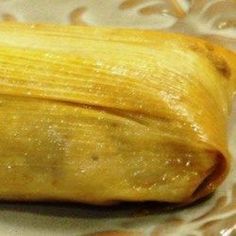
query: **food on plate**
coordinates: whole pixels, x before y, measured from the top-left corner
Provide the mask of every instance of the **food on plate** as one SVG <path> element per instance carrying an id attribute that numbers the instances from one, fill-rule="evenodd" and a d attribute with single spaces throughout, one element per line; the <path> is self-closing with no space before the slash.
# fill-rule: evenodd
<path id="1" fill-rule="evenodd" d="M 199 39 L 178 34 L 141 30 L 44 25 L 32 25 L 12 23 L 0 23 L 0 174 L 0 200 L 45 201 L 70 201 L 94 204 L 110 204 L 122 201 L 154 201 L 187 204 L 212 193 L 226 177 L 230 166 L 230 156 L 227 145 L 227 123 L 236 81 L 236 55 L 232 52 Z"/>

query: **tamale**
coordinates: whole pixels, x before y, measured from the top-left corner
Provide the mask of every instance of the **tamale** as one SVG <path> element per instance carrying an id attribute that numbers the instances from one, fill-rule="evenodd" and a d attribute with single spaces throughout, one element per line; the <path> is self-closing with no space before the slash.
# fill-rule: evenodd
<path id="1" fill-rule="evenodd" d="M 236 54 L 204 40 L 178 34 L 142 30 L 46 25 L 32 25 L 12 23 L 0 23 L 0 196 L 0 200 L 41 201 L 69 201 L 96 204 L 110 204 L 123 201 L 153 201 L 186 204 L 212 193 L 226 177 L 230 166 L 230 156 L 227 145 L 227 124 L 236 81 Z"/>

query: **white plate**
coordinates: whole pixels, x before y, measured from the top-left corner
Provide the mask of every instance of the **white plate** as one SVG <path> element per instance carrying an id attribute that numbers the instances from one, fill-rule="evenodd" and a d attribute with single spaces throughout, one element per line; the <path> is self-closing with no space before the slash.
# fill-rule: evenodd
<path id="1" fill-rule="evenodd" d="M 183 236 L 192 235 L 220 235 L 227 236 L 236 234 L 236 163 L 234 159 L 233 169 L 225 182 L 210 199 L 185 209 L 164 212 L 157 207 L 151 210 L 149 206 L 138 205 L 134 206 L 127 205 L 114 208 L 90 207 L 81 205 L 21 204 L 0 203 L 0 235 L 25 235 L 43 236 L 56 235 L 83 235 L 98 232 L 105 232 L 97 235 L 153 235 Z M 197 0 L 193 1 L 181 0 L 63 0 L 0 0 L 0 16 L 3 20 L 29 22 L 46 22 L 66 24 L 103 25 L 142 28 L 148 28 L 175 31 L 196 35 L 218 42 L 229 48 L 236 49 L 236 0 Z M 236 160 L 236 102 L 229 130 L 229 145 L 231 151 Z"/>

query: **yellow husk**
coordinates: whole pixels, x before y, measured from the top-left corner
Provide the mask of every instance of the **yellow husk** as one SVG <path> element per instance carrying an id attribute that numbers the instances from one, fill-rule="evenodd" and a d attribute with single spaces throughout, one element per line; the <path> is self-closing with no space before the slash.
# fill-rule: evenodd
<path id="1" fill-rule="evenodd" d="M 227 145 L 226 127 L 236 80 L 236 55 L 224 49 L 199 39 L 176 34 L 148 31 L 104 28 L 13 24 L 1 23 L 0 29 L 0 199 L 9 200 L 51 200 L 84 202 L 94 204 L 107 204 L 119 201 L 157 201 L 179 203 L 188 203 L 205 196 L 215 190 L 225 177 L 229 169 L 230 161 Z"/>

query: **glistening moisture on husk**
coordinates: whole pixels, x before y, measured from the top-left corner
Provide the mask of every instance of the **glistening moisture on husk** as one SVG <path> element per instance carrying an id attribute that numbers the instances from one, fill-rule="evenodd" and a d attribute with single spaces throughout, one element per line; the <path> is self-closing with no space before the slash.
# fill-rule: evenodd
<path id="1" fill-rule="evenodd" d="M 106 204 L 122 201 L 156 201 L 176 203 L 188 203 L 205 196 L 215 190 L 225 177 L 231 164 L 227 146 L 226 127 L 234 89 L 236 76 L 235 54 L 217 46 L 199 39 L 170 33 L 136 30 L 89 27 L 11 24 L 1 23 L 0 28 L 0 121 L 0 162 L 0 198 L 7 200 L 38 200 L 72 201 L 96 204 Z"/>

